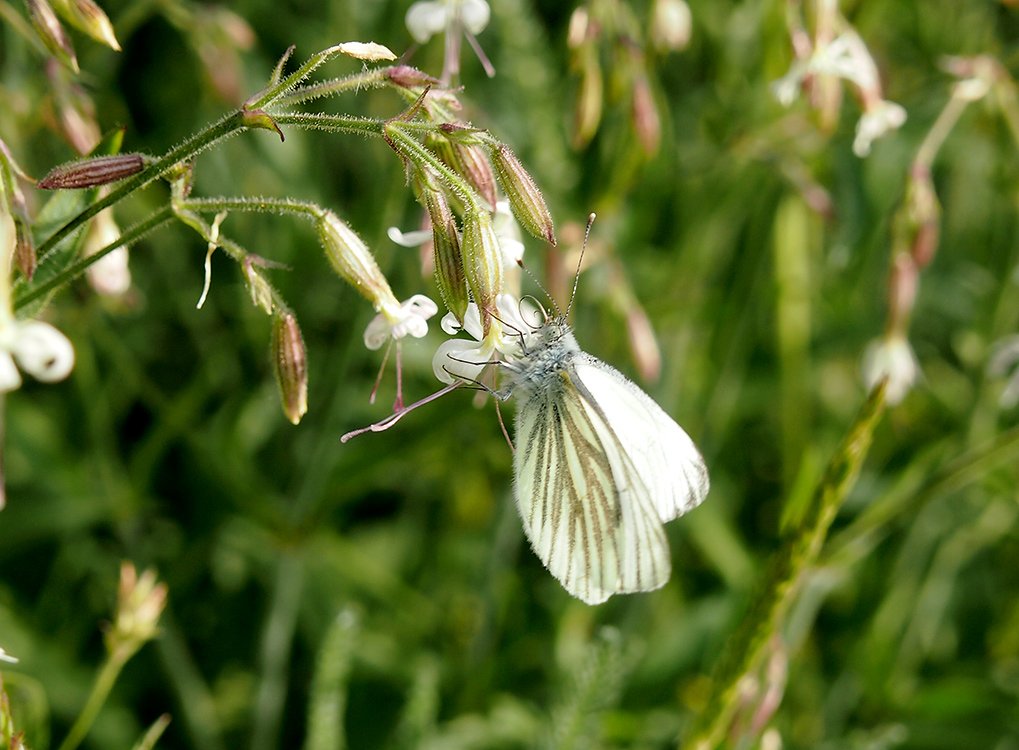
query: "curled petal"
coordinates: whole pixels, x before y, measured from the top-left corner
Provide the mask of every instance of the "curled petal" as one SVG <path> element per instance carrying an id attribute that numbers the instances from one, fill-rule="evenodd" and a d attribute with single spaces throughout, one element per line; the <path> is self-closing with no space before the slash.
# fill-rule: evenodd
<path id="1" fill-rule="evenodd" d="M 433 358 L 433 371 L 437 379 L 448 384 L 455 384 L 458 380 L 477 381 L 485 367 L 493 361 L 494 353 L 492 346 L 484 342 L 469 341 L 465 339 L 454 339 L 441 343 Z"/>
<path id="2" fill-rule="evenodd" d="M 19 325 L 17 337 L 12 352 L 23 370 L 43 382 L 56 382 L 67 377 L 74 365 L 74 350 L 66 336 L 49 324 L 38 321 L 29 321 Z"/>
<path id="3" fill-rule="evenodd" d="M 412 248 L 419 247 L 432 240 L 432 230 L 417 230 L 404 232 L 396 227 L 390 227 L 387 231 L 387 235 L 390 240 L 396 244 L 405 247 Z"/>
<path id="4" fill-rule="evenodd" d="M 488 25 L 490 18 L 490 9 L 487 0 L 463 0 L 460 10 L 461 14 L 461 19 L 465 29 L 470 33 L 474 35 L 478 34 Z"/>
<path id="5" fill-rule="evenodd" d="M 0 350 L 0 393 L 5 393 L 16 389 L 20 387 L 22 381 L 18 370 L 10 353 L 6 351 Z"/>
<path id="6" fill-rule="evenodd" d="M 882 100 L 865 112 L 858 122 L 853 147 L 854 154 L 862 158 L 869 154 L 873 141 L 889 132 L 897 129 L 905 122 L 907 117 L 906 110 L 899 104 L 885 100 Z"/>

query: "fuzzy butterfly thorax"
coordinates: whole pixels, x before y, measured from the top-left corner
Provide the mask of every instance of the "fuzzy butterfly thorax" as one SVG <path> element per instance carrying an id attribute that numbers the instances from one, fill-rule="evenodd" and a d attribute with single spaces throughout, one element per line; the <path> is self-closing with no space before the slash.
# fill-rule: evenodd
<path id="1" fill-rule="evenodd" d="M 550 387 L 550 379 L 560 378 L 575 357 L 583 354 L 570 328 L 564 317 L 554 317 L 532 331 L 521 335 L 517 352 L 508 356 L 503 368 L 509 375 L 509 382 L 506 390 L 507 396 L 515 394 L 526 395 Z"/>

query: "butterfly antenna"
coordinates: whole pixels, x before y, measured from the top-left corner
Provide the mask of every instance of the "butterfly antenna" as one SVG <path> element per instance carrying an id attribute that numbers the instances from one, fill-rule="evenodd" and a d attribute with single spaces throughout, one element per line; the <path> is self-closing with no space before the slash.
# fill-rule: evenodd
<path id="1" fill-rule="evenodd" d="M 575 276 L 573 288 L 570 297 L 566 310 L 565 317 L 568 318 L 577 292 L 582 265 L 592 227 L 597 215 L 593 212 L 589 214 L 586 226 L 584 238 Z"/>
<path id="2" fill-rule="evenodd" d="M 518 265 L 528 276 L 545 295 L 549 300 L 557 316 L 561 316 L 561 311 L 555 300 L 545 287 L 536 277 L 527 266 L 523 263 L 522 259 L 516 261 Z M 539 304 L 539 309 L 540 307 L 544 313 L 544 308 Z"/>

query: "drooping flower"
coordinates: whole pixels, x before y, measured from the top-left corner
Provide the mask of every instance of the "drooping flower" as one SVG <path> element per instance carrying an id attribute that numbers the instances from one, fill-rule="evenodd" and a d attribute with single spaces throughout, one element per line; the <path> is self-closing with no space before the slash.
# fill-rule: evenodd
<path id="1" fill-rule="evenodd" d="M 459 74 L 461 35 L 465 37 L 477 56 L 488 76 L 494 76 L 495 70 L 477 41 L 476 36 L 487 26 L 491 14 L 487 0 L 422 0 L 412 4 L 408 10 L 405 19 L 407 27 L 415 41 L 422 45 L 438 33 L 445 33 L 446 41 L 444 64 L 441 81 L 447 84 Z"/>
<path id="2" fill-rule="evenodd" d="M 901 402 L 920 376 L 920 368 L 912 348 L 904 335 L 893 333 L 871 342 L 864 354 L 862 365 L 862 372 L 866 387 L 870 390 L 883 380 L 887 379 L 885 399 L 890 406 Z"/>
<path id="3" fill-rule="evenodd" d="M 22 380 L 18 369 L 43 382 L 56 382 L 67 377 L 74 365 L 74 350 L 66 336 L 50 324 L 36 320 L 20 321 L 9 319 L 0 323 L 0 392 L 7 392 L 19 388 Z"/>
<path id="4" fill-rule="evenodd" d="M 428 326 L 426 321 L 438 312 L 438 306 L 426 295 L 416 294 L 401 303 L 383 305 L 382 309 L 370 322 L 364 331 L 364 343 L 369 350 L 379 350 L 388 340 L 399 340 L 409 335 L 415 338 L 422 338 L 427 334 Z"/>
<path id="5" fill-rule="evenodd" d="M 501 294 L 496 297 L 497 317 L 493 317 L 487 336 L 483 331 L 480 313 L 475 303 L 469 305 L 461 325 L 451 313 L 444 316 L 441 322 L 442 330 L 451 336 L 465 331 L 472 339 L 457 338 L 441 343 L 433 358 L 433 371 L 439 381 L 450 384 L 460 381 L 477 382 L 486 366 L 502 359 L 513 356 L 519 352 L 521 339 L 536 329 L 538 322 L 538 311 L 526 302 L 521 302 L 509 294 Z"/>

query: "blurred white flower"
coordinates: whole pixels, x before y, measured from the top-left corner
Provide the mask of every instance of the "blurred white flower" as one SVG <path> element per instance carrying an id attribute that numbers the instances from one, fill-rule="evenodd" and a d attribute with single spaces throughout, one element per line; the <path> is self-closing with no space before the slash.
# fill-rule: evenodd
<path id="1" fill-rule="evenodd" d="M 11 663 L 17 663 L 18 659 L 10 655 L 0 646 L 0 661 Z"/>
<path id="2" fill-rule="evenodd" d="M 867 109 L 858 121 L 853 146 L 854 153 L 861 158 L 869 154 L 873 141 L 891 131 L 900 128 L 907 118 L 905 109 L 901 105 L 885 100 L 878 100 L 875 104 Z"/>
<path id="3" fill-rule="evenodd" d="M 862 368 L 863 379 L 868 390 L 872 390 L 881 380 L 888 379 L 884 398 L 890 406 L 901 402 L 920 376 L 920 368 L 912 349 L 906 338 L 900 334 L 891 334 L 869 343 L 863 357 Z"/>
<path id="4" fill-rule="evenodd" d="M 74 351 L 69 339 L 50 324 L 35 320 L 19 321 L 9 318 L 0 323 L 0 392 L 7 392 L 21 387 L 21 379 L 18 368 L 43 382 L 54 382 L 64 379 L 72 370 L 74 363 Z"/>
<path id="5" fill-rule="evenodd" d="M 382 309 L 367 326 L 364 333 L 364 343 L 369 350 L 379 350 L 389 339 L 398 340 L 408 335 L 417 338 L 425 337 L 428 329 L 427 320 L 438 312 L 437 305 L 426 296 L 417 293 L 402 303 L 383 305 Z"/>
<path id="6" fill-rule="evenodd" d="M 813 76 L 830 76 L 845 80 L 857 88 L 864 112 L 857 125 L 853 148 L 855 155 L 862 157 L 867 155 L 874 140 L 902 126 L 907 117 L 905 109 L 900 105 L 883 98 L 878 69 L 866 45 L 856 31 L 850 28 L 843 31 L 828 43 L 815 46 L 808 57 L 802 57 L 794 61 L 787 74 L 772 84 L 772 91 L 782 106 L 790 106 L 797 96 L 805 80 Z"/>
<path id="7" fill-rule="evenodd" d="M 1019 348 L 1019 334 L 1003 338 L 995 344 L 987 366 L 988 374 L 997 378 L 1008 376 L 1008 381 L 999 398 L 999 404 L 1004 408 L 1010 408 L 1019 403 Z"/>
<path id="8" fill-rule="evenodd" d="M 442 32 L 454 24 L 461 23 L 466 31 L 473 35 L 479 34 L 488 24 L 490 17 L 490 9 L 486 0 L 422 0 L 411 5 L 405 16 L 406 26 L 417 43 L 423 44 L 436 34 Z"/>
<path id="9" fill-rule="evenodd" d="M 479 310 L 475 303 L 469 303 L 462 326 L 451 312 L 442 318 L 441 327 L 446 334 L 455 335 L 463 331 L 469 334 L 473 339 L 451 339 L 441 344 L 433 357 L 433 373 L 442 383 L 453 384 L 459 380 L 477 382 L 486 366 L 508 355 L 512 356 L 520 352 L 521 338 L 533 332 L 537 326 L 537 310 L 527 303 L 518 300 L 510 294 L 499 294 L 496 298 L 497 317 L 493 317 L 488 335 L 484 336 Z"/>
<path id="10" fill-rule="evenodd" d="M 121 245 L 88 267 L 86 274 L 88 282 L 98 294 L 106 296 L 120 296 L 129 290 L 131 282 L 131 273 L 128 265 L 129 257 L 127 248 Z M 111 209 L 105 209 L 95 216 L 83 245 L 83 256 L 90 257 L 120 237 L 121 232 L 113 216 Z"/>

